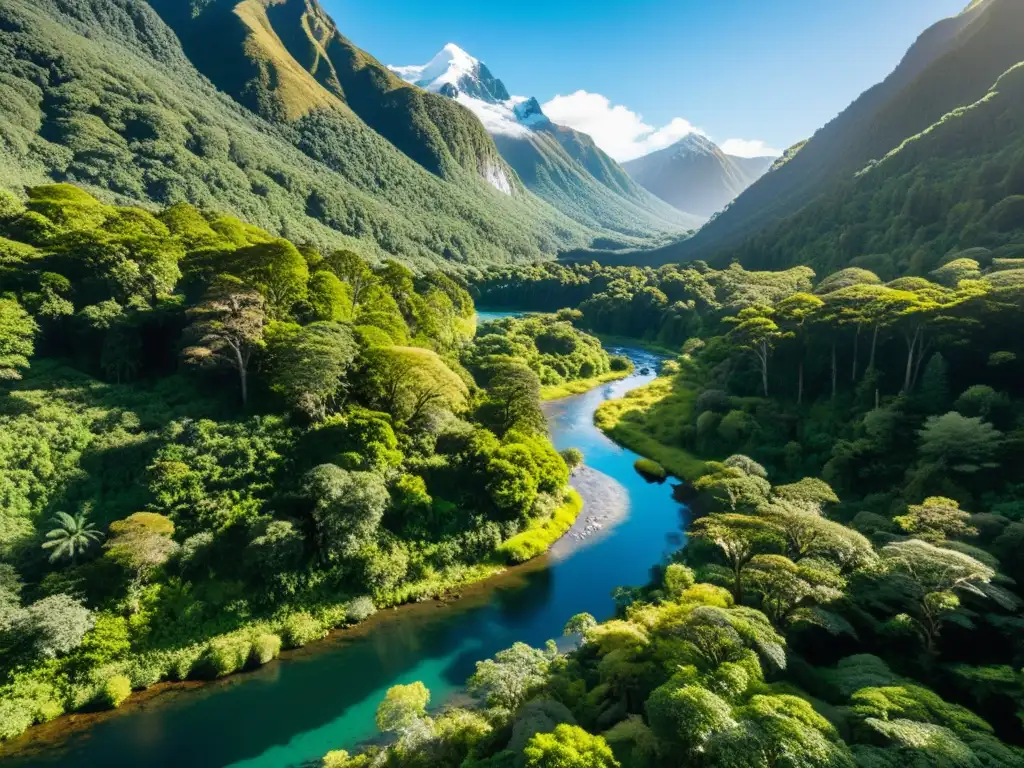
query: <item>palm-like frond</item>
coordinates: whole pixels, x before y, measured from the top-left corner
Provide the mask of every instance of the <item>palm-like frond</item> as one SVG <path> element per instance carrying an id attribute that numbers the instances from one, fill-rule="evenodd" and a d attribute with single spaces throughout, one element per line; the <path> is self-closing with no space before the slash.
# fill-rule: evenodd
<path id="1" fill-rule="evenodd" d="M 86 512 L 79 512 L 75 517 L 65 512 L 57 512 L 51 520 L 56 526 L 45 534 L 45 540 L 42 544 L 42 548 L 52 550 L 49 560 L 53 562 L 66 558 L 75 559 L 77 555 L 87 550 L 91 544 L 100 540 L 103 535 L 88 521 Z"/>

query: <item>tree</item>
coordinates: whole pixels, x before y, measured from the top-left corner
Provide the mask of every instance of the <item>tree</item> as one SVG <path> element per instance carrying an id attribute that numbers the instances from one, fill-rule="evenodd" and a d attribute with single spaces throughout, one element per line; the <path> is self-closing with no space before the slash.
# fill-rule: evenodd
<path id="1" fill-rule="evenodd" d="M 921 505 L 910 505 L 906 514 L 893 519 L 906 533 L 938 545 L 947 538 L 965 537 L 977 534 L 977 530 L 969 525 L 970 513 L 961 510 L 957 501 L 943 497 L 928 497 Z"/>
<path id="2" fill-rule="evenodd" d="M 177 550 L 178 546 L 172 539 L 175 530 L 173 522 L 164 515 L 148 512 L 139 512 L 110 524 L 108 541 L 104 544 L 105 556 L 132 574 L 132 588 L 135 589 L 149 578 L 159 568 L 164 565 Z"/>
<path id="3" fill-rule="evenodd" d="M 845 623 L 837 616 L 825 616 L 819 607 L 840 599 L 846 583 L 837 566 L 825 560 L 809 558 L 796 563 L 782 555 L 757 555 L 743 574 L 747 593 L 758 595 L 761 609 L 777 628 L 785 628 L 793 618 L 801 616 L 820 624 L 827 623 L 828 627 L 840 627 Z"/>
<path id="4" fill-rule="evenodd" d="M 545 420 L 539 404 L 540 384 L 536 373 L 524 364 L 513 362 L 505 362 L 497 365 L 493 370 L 487 389 L 488 400 L 486 407 L 481 415 L 486 421 L 500 436 L 514 429 L 520 429 L 528 431 L 542 431 L 545 427 Z"/>
<path id="5" fill-rule="evenodd" d="M 857 763 L 833 726 L 804 699 L 791 695 L 755 695 L 747 704 L 735 710 L 737 725 L 716 735 L 708 746 L 708 764 L 721 768 L 775 768 L 779 766 L 799 766 L 803 768 L 854 768 Z"/>
<path id="6" fill-rule="evenodd" d="M 248 377 L 252 355 L 262 344 L 266 316 L 264 302 L 259 294 L 242 288 L 235 280 L 221 279 L 215 286 L 205 301 L 188 312 L 193 321 L 188 333 L 195 343 L 184 350 L 185 360 L 193 364 L 226 366 L 239 374 L 243 407 L 248 403 Z"/>
<path id="7" fill-rule="evenodd" d="M 268 333 L 268 353 L 272 361 L 272 389 L 282 395 L 291 407 L 316 420 L 323 420 L 332 406 L 338 405 L 346 389 L 346 377 L 358 352 L 358 345 L 349 327 L 332 322 L 318 322 L 299 329 L 292 327 L 281 333 Z"/>
<path id="8" fill-rule="evenodd" d="M 949 621 L 970 625 L 970 620 L 960 609 L 959 592 L 990 598 L 1005 607 L 1016 607 L 1017 599 L 992 583 L 995 573 L 993 568 L 963 553 L 941 548 L 917 539 L 888 544 L 880 552 L 882 563 L 891 581 L 889 588 L 895 590 L 907 611 L 894 617 L 896 625 L 910 629 L 920 637 L 930 655 L 936 655 L 942 626 Z"/>
<path id="9" fill-rule="evenodd" d="M 516 643 L 510 648 L 497 653 L 494 658 L 477 662 L 476 671 L 467 684 L 469 691 L 475 695 L 482 696 L 489 707 L 498 707 L 514 713 L 530 694 L 544 683 L 550 660 L 546 654 L 523 643 Z"/>
<path id="10" fill-rule="evenodd" d="M 364 302 L 368 291 L 378 280 L 365 260 L 353 251 L 347 250 L 337 250 L 326 257 L 324 263 L 335 275 L 344 281 L 351 287 L 353 308 L 358 309 Z"/>
<path id="11" fill-rule="evenodd" d="M 374 472 L 350 472 L 332 464 L 325 464 L 312 469 L 305 479 L 305 493 L 314 503 L 312 514 L 317 527 L 322 555 L 328 560 L 352 557 L 363 547 L 374 539 L 390 500 L 390 496 L 383 478 Z"/>
<path id="12" fill-rule="evenodd" d="M 307 300 L 316 320 L 331 322 L 344 322 L 351 321 L 354 313 L 351 287 L 342 281 L 332 272 L 325 270 L 321 270 L 314 273 L 309 279 Z"/>
<path id="13" fill-rule="evenodd" d="M 655 689 L 646 702 L 647 717 L 652 730 L 665 746 L 666 755 L 672 749 L 679 749 L 688 755 L 700 754 L 714 734 L 731 727 L 734 723 L 728 703 L 713 692 L 696 685 L 679 685 L 674 679 Z"/>
<path id="14" fill-rule="evenodd" d="M 237 250 L 233 256 L 233 262 L 237 265 L 239 276 L 264 297 L 270 314 L 279 319 L 287 317 L 293 305 L 305 297 L 309 278 L 308 267 L 300 252 L 288 240 L 278 239 Z"/>
<path id="15" fill-rule="evenodd" d="M 60 593 L 43 598 L 28 606 L 20 615 L 16 621 L 15 632 L 29 643 L 34 653 L 45 658 L 54 658 L 71 652 L 81 645 L 86 634 L 94 625 L 94 615 L 78 600 L 66 594 Z"/>
<path id="16" fill-rule="evenodd" d="M 956 412 L 952 411 L 941 416 L 929 417 L 920 433 L 920 452 L 923 457 L 959 472 L 974 473 L 981 469 L 998 466 L 994 458 L 1002 442 L 1002 434 L 990 424 L 977 417 L 967 418 Z"/>
<path id="17" fill-rule="evenodd" d="M 34 350 L 34 339 L 39 327 L 16 300 L 8 298 L 0 298 L 0 380 L 17 380 L 21 378 L 21 372 L 29 367 L 29 360 Z"/>
<path id="18" fill-rule="evenodd" d="M 564 626 L 563 631 L 563 636 L 580 635 L 584 634 L 589 630 L 597 626 L 597 622 L 593 615 L 584 612 L 573 616 Z"/>
<path id="19" fill-rule="evenodd" d="M 51 521 L 57 526 L 46 533 L 46 540 L 41 547 L 51 550 L 49 561 L 54 562 L 66 558 L 74 563 L 78 555 L 83 554 L 92 544 L 102 540 L 102 535 L 88 520 L 87 510 L 82 510 L 73 516 L 63 512 L 58 512 Z"/>
<path id="20" fill-rule="evenodd" d="M 463 409 L 468 398 L 468 390 L 464 382 L 433 351 L 410 347 L 379 347 L 365 351 L 363 392 L 376 406 L 397 420 L 410 424 L 417 424 L 432 413 L 439 410 L 458 411 Z"/>
<path id="21" fill-rule="evenodd" d="M 523 750 L 526 768 L 619 768 L 619 764 L 615 759 L 611 749 L 603 737 L 592 735 L 575 725 L 563 724 L 557 726 L 553 732 L 535 734 L 529 741 Z"/>
<path id="22" fill-rule="evenodd" d="M 691 527 L 690 536 L 707 542 L 716 546 L 727 562 L 732 578 L 731 590 L 736 601 L 742 602 L 744 572 L 755 556 L 780 549 L 784 543 L 779 528 L 768 518 L 733 513 L 715 514 L 696 520 Z"/>
<path id="23" fill-rule="evenodd" d="M 578 468 L 582 466 L 584 462 L 584 454 L 577 448 L 570 447 L 561 451 L 561 455 L 570 472 L 573 472 Z"/>
<path id="24" fill-rule="evenodd" d="M 726 322 L 732 322 L 735 327 L 729 332 L 741 347 L 751 352 L 757 360 L 761 376 L 763 396 L 768 397 L 769 391 L 768 377 L 770 356 L 775 344 L 784 336 L 783 332 L 772 318 L 774 310 L 767 305 L 760 304 L 743 309 L 736 317 L 726 318 Z"/>
<path id="25" fill-rule="evenodd" d="M 376 725 L 380 731 L 402 735 L 416 723 L 426 717 L 426 709 L 430 699 L 430 692 L 422 682 L 415 682 L 408 685 L 397 685 L 390 688 L 384 699 L 378 706 L 376 713 Z"/>
<path id="26" fill-rule="evenodd" d="M 816 296 L 806 293 L 795 293 L 780 302 L 776 307 L 776 312 L 780 320 L 783 333 L 782 338 L 794 338 L 799 346 L 797 401 L 798 405 L 803 403 L 804 381 L 804 362 L 806 342 L 806 325 L 824 305 L 824 301 Z"/>

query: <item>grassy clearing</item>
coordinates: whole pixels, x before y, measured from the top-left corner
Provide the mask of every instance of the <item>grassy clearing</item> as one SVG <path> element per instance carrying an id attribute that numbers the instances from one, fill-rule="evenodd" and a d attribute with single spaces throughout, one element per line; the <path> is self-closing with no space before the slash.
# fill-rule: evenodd
<path id="1" fill-rule="evenodd" d="M 543 521 L 503 543 L 497 550 L 498 556 L 513 564 L 523 563 L 544 553 L 572 527 L 583 507 L 583 498 L 574 490 L 570 490 L 565 504 L 557 510 L 551 518 Z"/>
<path id="2" fill-rule="evenodd" d="M 562 384 L 542 387 L 540 395 L 542 401 L 549 401 L 584 393 L 604 383 L 624 379 L 634 371 L 632 365 L 629 369 L 618 371 L 613 371 L 594 377 L 566 382 Z"/>
<path id="3" fill-rule="evenodd" d="M 664 376 L 644 387 L 629 392 L 623 399 L 605 402 L 595 412 L 595 424 L 616 442 L 643 456 L 654 460 L 671 474 L 683 480 L 692 481 L 704 474 L 704 462 L 685 450 L 674 446 L 683 428 L 689 424 L 697 392 L 682 385 L 677 377 Z"/>

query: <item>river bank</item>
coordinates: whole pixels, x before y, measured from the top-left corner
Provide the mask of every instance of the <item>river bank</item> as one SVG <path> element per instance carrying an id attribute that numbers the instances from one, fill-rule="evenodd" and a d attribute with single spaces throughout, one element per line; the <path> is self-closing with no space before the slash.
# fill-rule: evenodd
<path id="1" fill-rule="evenodd" d="M 638 456 L 611 441 L 594 426 L 594 413 L 600 404 L 653 381 L 654 375 L 635 372 L 631 377 L 544 406 L 555 447 L 582 449 L 588 469 L 574 475 L 573 484 L 586 500 L 584 510 L 570 530 L 547 555 L 433 599 L 379 612 L 360 625 L 330 633 L 325 640 L 282 654 L 282 658 L 254 671 L 205 684 L 163 684 L 114 712 L 64 718 L 36 729 L 17 755 L 4 749 L 4 765 L 119 768 L 142 765 L 159 768 L 188 764 L 192 768 L 280 768 L 299 765 L 334 749 L 351 747 L 375 735 L 374 710 L 390 686 L 420 680 L 432 690 L 432 703 L 443 704 L 460 691 L 476 662 L 520 640 L 541 647 L 548 638 L 558 636 L 567 618 L 586 611 L 601 619 L 614 615 L 613 588 L 646 583 L 649 567 L 680 547 L 688 512 L 672 495 L 671 485 L 648 484 L 632 467 Z M 639 370 L 657 368 L 659 359 L 641 350 L 627 350 Z M 617 495 L 629 506 L 608 501 Z"/>

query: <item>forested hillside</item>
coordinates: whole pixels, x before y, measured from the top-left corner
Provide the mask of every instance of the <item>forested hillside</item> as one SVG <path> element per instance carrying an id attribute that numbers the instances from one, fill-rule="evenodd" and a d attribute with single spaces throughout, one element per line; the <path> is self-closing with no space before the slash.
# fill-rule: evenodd
<path id="1" fill-rule="evenodd" d="M 1024 313 L 1024 269 L 1009 261 L 985 268 L 968 254 L 957 254 L 929 276 L 887 281 L 864 269 L 848 268 L 820 279 L 806 266 L 779 272 L 749 272 L 736 265 L 720 272 L 701 264 L 650 269 L 550 265 L 493 272 L 476 286 L 485 300 L 552 309 L 563 301 L 580 309 L 562 312 L 582 328 L 637 335 L 683 350 L 652 385 L 600 406 L 595 421 L 619 442 L 656 459 L 687 483 L 675 489 L 690 505 L 686 546 L 655 568 L 648 587 L 616 591 L 617 617 L 600 625 L 587 613 L 570 618 L 563 631 L 579 645 L 567 653 L 518 644 L 477 665 L 467 684 L 476 706 L 429 711 L 430 693 L 421 683 L 393 687 L 380 703 L 377 722 L 390 740 L 352 755 L 339 751 L 324 756 L 324 768 L 387 766 L 525 766 L 529 768 L 777 768 L 1018 767 L 1024 765 L 1021 566 L 1024 403 L 1019 385 Z"/>
<path id="2" fill-rule="evenodd" d="M 338 35 L 317 5 L 298 0 L 268 5 L 256 0 L 195 5 L 127 0 L 9 1 L 0 8 L 0 84 L 5 108 L 0 115 L 0 173 L 9 187 L 63 180 L 83 184 L 111 202 L 167 206 L 179 202 L 231 213 L 281 236 L 324 245 L 349 247 L 377 261 L 393 255 L 409 263 L 466 265 L 540 258 L 611 232 L 589 232 L 530 195 L 502 161 L 490 138 L 469 112 L 448 100 L 408 87 Z"/>
<path id="3" fill-rule="evenodd" d="M 464 285 L 436 270 L 417 276 L 393 259 L 373 269 L 352 251 L 299 246 L 239 220 L 180 203 L 155 212 L 104 204 L 71 184 L 30 188 L 26 205 L 5 191 L 0 201 L 0 740 L 69 710 L 116 707 L 132 692 L 160 681 L 216 677 L 269 662 L 284 647 L 297 647 L 388 606 L 440 593 L 541 553 L 572 523 L 581 503 L 567 488 L 569 468 L 547 439 L 539 401 L 541 384 L 557 385 L 609 371 L 614 363 L 596 341 L 565 322 L 532 320 L 496 326 L 474 341 L 474 304 Z"/>
<path id="4" fill-rule="evenodd" d="M 923 249 L 933 261 L 951 247 L 988 246 L 1002 237 L 995 227 L 966 227 L 966 221 L 983 217 L 1012 190 L 992 200 L 999 191 L 1014 185 L 1006 179 L 1019 151 L 1019 101 L 1013 81 L 1001 78 L 1021 60 L 1019 31 L 1024 25 L 1024 7 L 1014 0 L 986 0 L 926 31 L 888 79 L 871 89 L 746 192 L 691 240 L 670 246 L 651 254 L 637 254 L 617 260 L 656 264 L 700 258 L 719 266 L 737 258 L 753 269 L 811 262 L 824 270 L 846 266 L 852 259 L 889 251 L 894 246 Z M 929 159 L 920 169 L 879 162 L 910 139 L 927 132 L 936 134 L 913 157 Z M 936 209 L 920 214 L 916 187 L 926 183 L 942 190 Z M 962 121 L 955 120 L 961 111 L 1001 89 L 1005 91 L 1001 102 Z M 827 223 L 839 242 L 834 255 L 824 256 L 815 237 Z M 839 217 L 833 215 L 837 208 L 852 202 L 856 202 Z M 823 197 L 831 208 L 823 209 L 815 203 Z M 901 273 L 911 269 L 903 253 Z M 879 163 L 874 173 L 860 173 Z M 952 213 L 947 230 L 946 213 Z"/>

